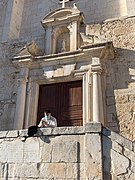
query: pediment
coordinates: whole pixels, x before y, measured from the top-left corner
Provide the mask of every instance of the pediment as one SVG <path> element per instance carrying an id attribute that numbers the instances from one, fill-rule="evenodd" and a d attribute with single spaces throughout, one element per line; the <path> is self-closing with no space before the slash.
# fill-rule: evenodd
<path id="1" fill-rule="evenodd" d="M 78 18 L 79 20 L 81 22 L 83 22 L 84 18 L 84 17 L 83 13 L 80 12 L 77 7 L 75 8 L 66 8 L 58 9 L 49 13 L 47 16 L 45 16 L 41 22 L 43 26 L 47 25 L 47 24 L 51 23 L 52 26 L 52 23 L 59 22 L 61 21 L 62 22 L 66 20 L 68 20 L 73 21 L 71 20 L 77 18 L 76 20 L 78 21 Z M 79 19 L 78 17 L 79 17 L 80 17 Z"/>
<path id="2" fill-rule="evenodd" d="M 49 13 L 47 16 L 45 16 L 43 20 L 53 18 L 59 18 L 64 16 L 71 15 L 78 13 L 79 13 L 81 12 L 77 9 L 71 8 L 65 8 L 63 9 L 58 9 Z"/>

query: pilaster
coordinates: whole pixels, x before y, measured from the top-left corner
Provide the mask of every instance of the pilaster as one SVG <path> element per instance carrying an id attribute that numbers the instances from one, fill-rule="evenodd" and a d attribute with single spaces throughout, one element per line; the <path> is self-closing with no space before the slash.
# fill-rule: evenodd
<path id="1" fill-rule="evenodd" d="M 15 113 L 14 126 L 13 128 L 19 130 L 19 129 L 23 129 L 24 123 L 24 116 L 25 110 L 26 94 L 26 89 L 28 80 L 28 76 L 29 70 L 28 68 L 21 68 L 20 73 L 20 75 L 18 79 L 18 87 L 17 96 L 16 109 Z"/>
<path id="2" fill-rule="evenodd" d="M 77 21 L 73 21 L 75 22 L 72 22 L 72 26 L 71 24 L 72 28 L 70 28 L 70 51 L 74 51 L 77 50 L 78 36 L 78 32 L 77 34 L 78 30 L 78 26 L 77 23 L 78 25 Z"/>
<path id="3" fill-rule="evenodd" d="M 46 30 L 46 38 L 45 49 L 46 47 L 45 52 L 47 54 L 51 54 L 52 52 L 51 53 L 52 47 L 51 48 L 52 40 L 52 27 L 48 27 Z"/>
<path id="4" fill-rule="evenodd" d="M 37 123 L 37 118 L 38 104 L 39 88 L 39 84 L 37 83 L 36 82 L 33 77 L 31 77 L 28 83 L 27 93 L 26 108 L 25 107 L 26 111 L 25 116 L 24 128 L 28 128 L 28 127 L 33 125 Z"/>

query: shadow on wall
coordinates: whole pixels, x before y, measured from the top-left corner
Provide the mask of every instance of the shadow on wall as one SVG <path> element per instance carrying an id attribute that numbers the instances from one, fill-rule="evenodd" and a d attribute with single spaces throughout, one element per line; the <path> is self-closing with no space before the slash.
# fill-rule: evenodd
<path id="1" fill-rule="evenodd" d="M 129 134 L 133 134 L 132 130 L 133 130 L 134 117 L 133 117 L 135 109 L 134 105 L 135 101 L 135 72 L 135 51 L 131 50 L 124 49 L 118 48 L 117 51 L 116 56 L 114 60 L 106 61 L 107 75 L 107 82 L 106 97 L 107 113 L 108 127 L 114 131 L 118 132 L 118 134 L 121 130 L 123 133 L 122 135 Z M 130 139 L 132 139 L 132 137 L 128 137 L 128 135 L 126 137 Z"/>
<path id="2" fill-rule="evenodd" d="M 111 140 L 102 134 L 102 151 L 103 155 L 102 153 L 103 159 L 102 158 L 103 167 L 103 179 L 112 180 L 111 169 L 111 156 L 112 142 Z M 111 133 L 110 131 L 105 131 L 109 134 L 107 134 L 108 136 L 112 134 Z"/>

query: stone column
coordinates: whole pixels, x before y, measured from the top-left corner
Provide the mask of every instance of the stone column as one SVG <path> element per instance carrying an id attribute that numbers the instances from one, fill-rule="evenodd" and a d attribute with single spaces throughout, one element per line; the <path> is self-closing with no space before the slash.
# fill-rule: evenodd
<path id="1" fill-rule="evenodd" d="M 100 112 L 101 94 L 102 94 L 101 89 L 101 81 L 100 83 L 101 79 L 100 77 L 101 73 L 101 66 L 99 60 L 99 58 L 92 58 L 93 63 L 91 69 L 92 74 L 93 86 L 93 122 L 100 122 L 100 117 L 101 119 L 102 113 Z"/>
<path id="2" fill-rule="evenodd" d="M 28 68 L 21 68 L 20 73 L 20 75 L 18 79 L 19 86 L 18 87 L 17 96 L 16 109 L 15 113 L 14 126 L 13 128 L 18 130 L 23 128 L 24 122 L 25 105 L 26 97 L 26 93 L 27 81 L 29 70 Z"/>

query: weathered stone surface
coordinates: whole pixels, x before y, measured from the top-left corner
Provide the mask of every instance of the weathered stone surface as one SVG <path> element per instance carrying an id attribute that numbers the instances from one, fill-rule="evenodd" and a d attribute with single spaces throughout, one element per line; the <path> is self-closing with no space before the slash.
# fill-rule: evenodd
<path id="1" fill-rule="evenodd" d="M 6 144 L 7 146 L 7 148 L 5 152 L 6 153 L 5 156 L 7 156 L 7 162 L 10 163 L 22 163 L 23 161 L 23 144 L 20 140 L 16 140 L 12 142 L 11 140 L 11 142 Z"/>
<path id="2" fill-rule="evenodd" d="M 66 178 L 68 179 L 75 178 L 76 179 L 85 177 L 85 165 L 82 163 L 67 163 L 66 166 Z"/>
<path id="3" fill-rule="evenodd" d="M 36 164 L 32 163 L 27 164 L 29 163 L 24 163 L 22 164 L 16 164 L 14 168 L 14 177 L 21 178 L 26 178 L 24 179 L 33 178 L 38 178 L 39 174 L 38 168 L 38 164 L 34 163 Z"/>
<path id="4" fill-rule="evenodd" d="M 37 134 L 47 135 L 51 135 L 52 129 L 53 128 L 39 128 Z M 40 134 L 40 132 L 41 132 L 41 133 Z"/>
<path id="5" fill-rule="evenodd" d="M 86 170 L 86 177 L 90 179 L 91 179 L 95 178 L 99 180 L 100 179 L 102 179 L 102 168 L 101 147 L 101 142 L 100 135 L 96 134 L 89 134 L 85 136 L 85 158 L 86 168 L 85 166 Z"/>
<path id="6" fill-rule="evenodd" d="M 116 151 L 121 154 L 123 153 L 123 146 L 114 141 L 112 143 L 112 149 Z"/>
<path id="7" fill-rule="evenodd" d="M 133 147 L 132 146 L 132 142 L 128 140 L 123 137 L 118 135 L 117 133 L 113 132 L 111 134 L 113 140 L 121 144 L 122 145 L 123 145 L 127 148 L 132 151 Z"/>
<path id="8" fill-rule="evenodd" d="M 99 132 L 100 133 L 102 129 L 102 127 L 101 123 L 89 123 L 85 125 L 85 132 L 87 133 L 91 133 L 92 132 L 94 133 L 97 132 L 95 133 Z"/>
<path id="9" fill-rule="evenodd" d="M 0 163 L 0 178 L 2 178 L 4 173 L 3 174 L 4 169 L 2 163 Z"/>
<path id="10" fill-rule="evenodd" d="M 3 140 L 0 144 L 0 163 L 4 163 L 7 162 L 8 158 L 8 144 L 4 141 Z"/>
<path id="11" fill-rule="evenodd" d="M 134 31 L 133 27 L 132 27 L 129 29 L 128 27 L 122 26 L 124 27 L 120 27 L 113 30 L 113 34 L 116 35 L 120 35 L 125 34 L 123 35 L 130 33 Z"/>
<path id="12" fill-rule="evenodd" d="M 43 135 L 53 135 L 64 134 L 68 134 L 66 135 L 70 134 L 74 134 L 72 135 L 77 134 L 83 134 L 84 132 L 84 128 L 83 127 L 75 126 L 77 127 L 73 126 L 75 127 L 62 127 L 58 128 L 60 127 L 50 128 L 40 128 L 40 130 L 38 130 L 37 136 L 39 133 L 40 135 L 39 131 L 41 131 Z"/>
<path id="13" fill-rule="evenodd" d="M 5 164 L 5 172 L 6 172 L 4 176 L 6 177 L 7 176 L 9 178 L 14 178 L 14 170 L 16 166 L 14 163 L 12 164 Z"/>
<path id="14" fill-rule="evenodd" d="M 135 163 L 135 153 L 131 151 L 127 150 L 129 149 L 124 148 L 124 155 L 128 158 L 133 162 Z"/>
<path id="15" fill-rule="evenodd" d="M 2 138 L 6 137 L 6 136 L 8 133 L 8 131 L 0 131 L 0 138 Z"/>
<path id="16" fill-rule="evenodd" d="M 15 140 L 13 141 L 4 141 L 1 143 L 0 150 L 0 162 L 4 163 L 7 162 L 15 162 L 13 163 L 19 162 L 23 162 L 23 143 L 19 140 Z"/>
<path id="17" fill-rule="evenodd" d="M 128 169 L 129 169 L 129 165 L 130 165 L 129 159 L 128 159 L 125 157 L 121 155 L 117 152 L 113 150 L 111 150 L 111 154 L 112 164 L 112 173 L 116 175 L 117 176 L 122 174 L 127 173 Z"/>
<path id="18" fill-rule="evenodd" d="M 38 177 L 43 178 L 49 179 L 54 178 L 60 179 L 64 178 L 62 179 L 66 178 L 66 164 L 64 163 L 45 163 L 47 164 L 43 164 L 41 165 L 40 176 Z"/>
<path id="19" fill-rule="evenodd" d="M 118 143 L 124 146 L 128 149 L 132 151 L 133 149 L 133 143 L 127 139 L 126 139 L 118 134 L 109 130 L 110 129 L 104 128 L 103 129 L 103 133 L 106 137 L 107 136 Z"/>
<path id="20" fill-rule="evenodd" d="M 128 178 L 135 179 L 132 177 L 135 177 L 134 168 L 134 156 L 135 158 L 134 152 L 128 149 L 124 146 L 124 140 L 121 144 L 120 142 L 118 143 L 111 138 L 111 136 L 107 136 L 110 134 L 109 131 L 105 130 L 107 131 L 103 133 L 107 135 L 103 135 L 102 137 L 103 143 L 103 174 L 105 179 L 110 179 L 111 177 L 115 179 L 130 179 Z"/>
<path id="21" fill-rule="evenodd" d="M 14 130 L 16 131 L 8 131 L 7 135 L 5 136 L 11 138 L 18 137 L 18 133 L 19 135 L 18 131 Z"/>
<path id="22" fill-rule="evenodd" d="M 50 144 L 45 144 L 41 149 L 41 160 L 44 162 L 48 162 L 46 163 L 52 162 L 52 145 Z"/>
<path id="23" fill-rule="evenodd" d="M 33 163 L 42 161 L 40 159 L 40 152 L 39 154 L 40 150 L 39 145 L 39 141 L 36 140 L 36 138 L 29 138 L 29 140 L 28 138 L 24 144 L 23 149 L 23 162 L 27 162 L 26 163 L 28 162 Z"/>
<path id="24" fill-rule="evenodd" d="M 104 179 L 111 179 L 111 172 L 110 174 L 111 170 L 111 155 L 110 157 L 112 147 L 112 143 L 111 139 L 103 135 L 102 138 L 102 148 L 103 152 L 102 150 L 103 156 L 103 175 Z"/>
<path id="25" fill-rule="evenodd" d="M 78 158 L 79 153 L 80 153 L 78 148 L 79 148 L 78 142 L 70 141 L 64 141 L 64 139 L 60 139 L 62 140 L 59 142 L 57 142 L 53 144 L 52 153 L 52 162 L 78 162 L 81 160 L 79 159 Z M 59 153 L 59 157 L 58 155 Z"/>
<path id="26" fill-rule="evenodd" d="M 26 129 L 22 130 L 19 130 L 19 136 L 22 137 L 28 136 L 28 130 Z"/>
<path id="27" fill-rule="evenodd" d="M 60 134 L 56 135 L 40 136 L 28 138 L 23 142 L 21 141 L 19 136 L 15 138 L 7 138 L 1 139 L 0 154 L 0 179 L 8 177 L 8 179 L 34 179 L 50 179 L 55 178 L 64 180 L 69 179 L 73 179 L 75 180 L 79 178 L 83 180 L 88 178 L 91 179 L 96 177 L 96 179 L 102 179 L 102 168 L 103 170 L 103 178 L 111 178 L 111 175 L 116 178 L 125 179 L 129 178 L 134 179 L 135 173 L 134 152 L 129 149 L 125 148 L 125 141 L 119 142 L 119 143 L 110 136 L 111 131 L 107 130 L 104 130 L 104 134 L 101 139 L 99 132 L 94 132 L 84 134 L 68 135 L 67 134 L 63 135 L 63 130 L 61 136 Z M 7 153 L 6 155 L 5 149 Z"/>

